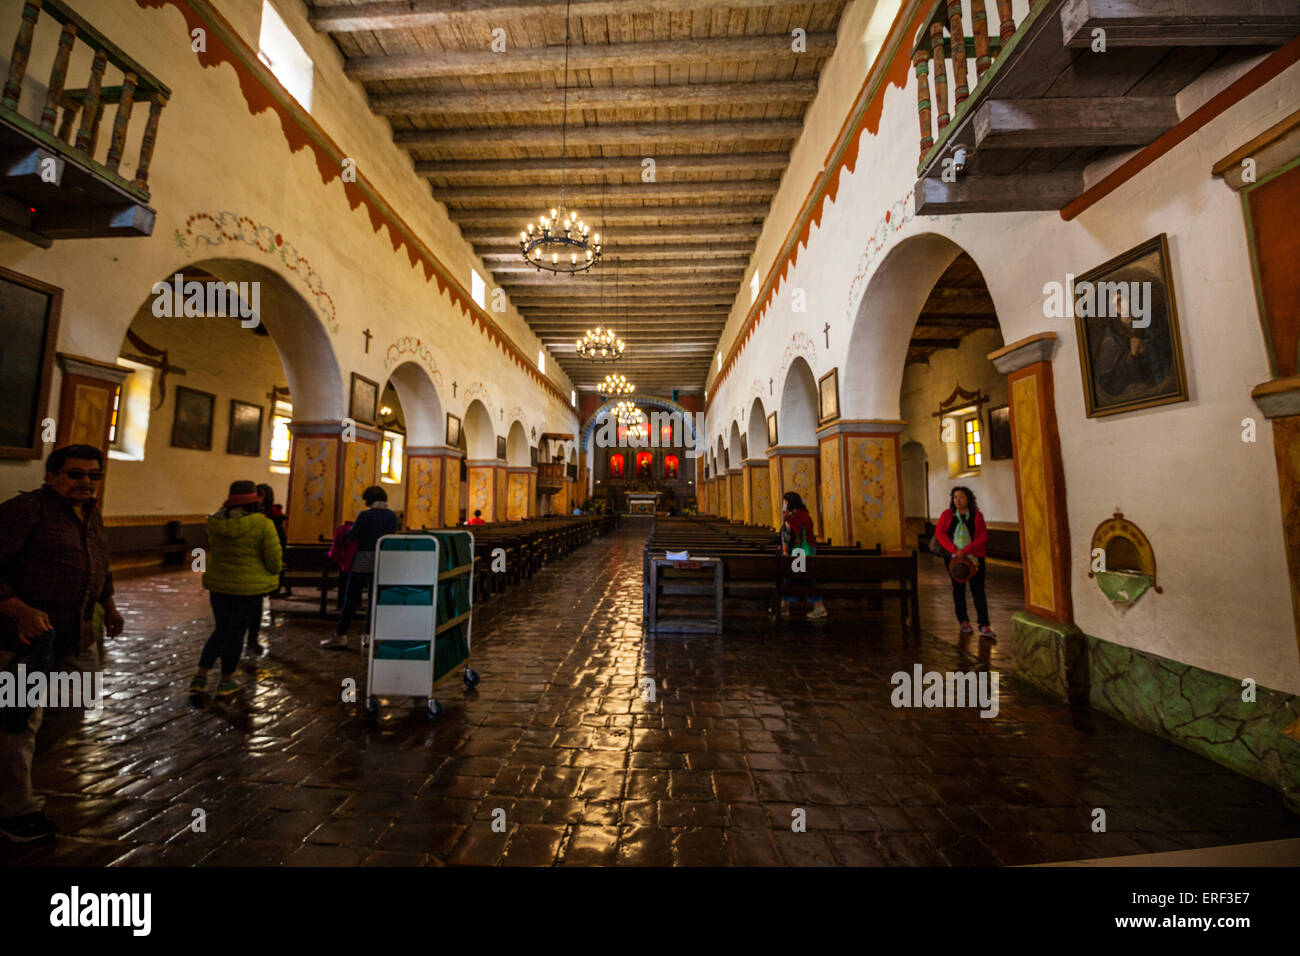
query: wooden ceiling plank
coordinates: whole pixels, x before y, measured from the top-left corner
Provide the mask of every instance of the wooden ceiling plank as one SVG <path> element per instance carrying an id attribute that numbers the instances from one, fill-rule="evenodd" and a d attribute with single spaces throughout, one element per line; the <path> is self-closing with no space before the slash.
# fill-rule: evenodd
<path id="1" fill-rule="evenodd" d="M 829 57 L 834 50 L 836 34 L 827 32 L 807 35 L 805 52 L 795 54 L 788 36 L 739 37 L 582 45 L 571 45 L 568 52 L 570 71 L 622 67 L 652 67 L 663 64 L 704 62 L 721 63 L 750 63 L 756 60 Z M 561 44 L 542 47 L 512 49 L 508 56 L 492 52 L 489 47 L 466 51 L 446 51 L 436 55 L 420 54 L 358 58 L 345 61 L 345 71 L 349 77 L 363 82 L 434 77 L 489 76 L 563 70 L 566 51 Z"/>

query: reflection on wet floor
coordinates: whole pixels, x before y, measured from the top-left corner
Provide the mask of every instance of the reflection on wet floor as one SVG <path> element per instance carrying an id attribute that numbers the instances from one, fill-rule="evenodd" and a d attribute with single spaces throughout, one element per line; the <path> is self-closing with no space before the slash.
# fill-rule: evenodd
<path id="1" fill-rule="evenodd" d="M 211 621 L 197 575 L 177 572 L 121 582 L 118 599 L 128 631 L 109 645 L 106 710 L 37 758 L 36 783 L 63 835 L 52 845 L 0 849 L 0 864 L 861 864 L 996 865 L 1106 857 L 1299 836 L 1300 819 L 1285 811 L 1276 792 L 1101 714 L 1076 713 L 1002 674 L 998 717 L 983 720 L 974 709 L 895 708 L 889 701 L 895 671 L 969 669 L 973 657 L 941 639 L 904 642 L 894 612 L 839 608 L 825 625 L 775 623 L 740 609 L 724 636 L 644 636 L 641 627 L 641 548 L 647 527 L 630 522 L 476 610 L 472 663 L 483 681 L 473 693 L 451 676 L 438 687 L 445 713 L 437 723 L 395 701 L 374 726 L 341 693 L 347 677 L 364 689 L 364 658 L 317 648 L 333 623 L 276 613 L 262 635 L 268 654 L 241 666 L 247 690 L 231 703 L 191 707 L 184 690 Z M 947 588 L 931 567 L 923 579 L 923 623 L 956 641 Z M 1018 600 L 1018 570 L 1001 568 L 988 583 L 998 635 Z M 1005 667 L 1009 640 L 991 646 L 993 667 Z M 1107 808 L 1107 833 L 1090 830 L 1095 807 Z M 655 701 L 643 701 L 642 678 L 655 680 Z M 195 833 L 195 811 L 202 810 L 206 828 Z M 800 809 L 807 829 L 792 829 Z"/>

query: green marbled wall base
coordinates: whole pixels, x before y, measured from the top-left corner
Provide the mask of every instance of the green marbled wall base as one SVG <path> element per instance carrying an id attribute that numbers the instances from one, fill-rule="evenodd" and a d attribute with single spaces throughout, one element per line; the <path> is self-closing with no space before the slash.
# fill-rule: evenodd
<path id="1" fill-rule="evenodd" d="M 1086 700 L 1092 706 L 1147 731 L 1177 743 L 1220 764 L 1282 791 L 1291 807 L 1300 812 L 1300 743 L 1284 734 L 1284 729 L 1300 719 L 1300 697 L 1257 685 L 1254 702 L 1243 702 L 1240 680 L 1086 635 L 1071 626 L 1056 624 L 1022 612 L 1013 617 L 1012 654 L 1019 674 L 1059 699 Z"/>

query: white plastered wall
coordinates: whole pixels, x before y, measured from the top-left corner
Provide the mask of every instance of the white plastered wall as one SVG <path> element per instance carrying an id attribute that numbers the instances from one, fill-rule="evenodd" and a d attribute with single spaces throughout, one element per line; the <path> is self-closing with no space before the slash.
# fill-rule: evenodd
<path id="1" fill-rule="evenodd" d="M 173 90 L 163 114 L 149 182 L 157 223 L 150 238 L 65 240 L 46 250 L 0 235 L 0 265 L 64 288 L 58 350 L 103 361 L 116 361 L 127 328 L 155 282 L 196 261 L 217 258 L 278 276 L 318 318 L 342 383 L 342 393 L 330 388 L 332 399 L 310 402 L 323 418 L 346 412 L 346 388 L 353 370 L 382 385 L 399 363 L 413 361 L 426 371 L 444 411 L 462 416 L 470 400 L 481 399 L 501 435 L 516 419 L 529 431 L 576 431 L 576 414 L 568 403 L 533 380 L 410 261 L 405 247 L 394 250 L 387 227 L 375 232 L 364 204 L 352 210 L 339 177 L 324 185 L 311 148 L 292 152 L 273 111 L 250 114 L 232 66 L 203 67 L 191 49 L 185 21 L 176 8 L 143 9 L 131 0 L 73 0 L 73 7 Z M 416 234 L 468 290 L 471 266 L 493 282 L 403 151 L 394 145 L 388 124 L 369 112 L 362 89 L 342 74 L 342 58 L 330 40 L 309 29 L 301 2 L 278 0 L 275 5 L 316 64 L 312 115 Z M 58 31 L 40 23 L 20 108 L 29 116 L 38 113 Z M 262 0 L 226 0 L 219 10 L 256 50 Z M 235 238 L 208 244 L 186 231 L 192 215 L 243 217 Z M 40 484 L 41 463 L 0 461 L 0 496 Z M 525 356 L 535 357 L 541 344 L 513 308 L 491 316 Z M 311 364 L 297 354 L 299 342 L 276 341 L 287 370 L 297 367 L 305 387 Z M 135 110 L 122 173 L 132 176 L 145 109 Z M 573 385 L 551 357 L 546 375 L 566 399 Z M 0 20 L 0 52 L 11 50 L 18 17 Z M 211 508 L 209 496 L 197 494 L 179 511 L 200 513 Z M 82 83 L 89 65 L 74 59 L 68 82 Z M 59 379 L 56 371 L 48 414 L 56 416 Z M 183 472 L 168 478 L 183 487 L 192 475 Z M 366 353 L 364 329 L 373 333 Z"/>
<path id="2" fill-rule="evenodd" d="M 971 255 L 987 281 L 1006 343 L 1049 329 L 1059 335 L 1053 366 L 1067 498 L 1075 622 L 1090 635 L 1289 692 L 1300 692 L 1300 666 L 1291 612 L 1271 431 L 1250 398 L 1251 388 L 1270 377 L 1256 306 L 1239 197 L 1209 171 L 1216 160 L 1291 114 L 1300 100 L 1300 67 L 1291 67 L 1208 124 L 1070 223 L 1054 212 L 915 217 L 912 197 L 918 149 L 915 77 L 903 88 L 886 85 L 878 134 L 864 134 L 854 172 L 844 171 L 836 194 L 725 379 L 710 378 L 708 426 L 710 444 L 760 395 L 768 408 L 779 407 L 781 385 L 794 358 L 807 359 L 816 377 L 839 367 L 842 416 L 860 419 L 898 419 L 905 344 L 916 317 L 873 308 L 875 273 L 892 253 L 915 257 L 921 298 L 946 264 L 941 248 L 953 244 Z M 1044 284 L 1086 271 L 1162 232 L 1168 235 L 1190 401 L 1107 418 L 1086 418 L 1073 320 L 1044 318 Z M 1117 507 L 1142 528 L 1154 545 L 1162 594 L 1149 594 L 1127 613 L 1114 610 L 1087 575 L 1090 535 Z M 795 210 L 809 187 L 804 185 L 797 204 L 776 200 L 755 257 L 766 275 L 772 251 L 789 230 Z M 833 93 L 841 113 L 853 99 L 829 69 L 808 117 L 818 116 L 824 95 Z M 719 347 L 727 355 L 751 302 L 746 281 Z M 1260 424 L 1256 444 L 1240 441 L 1245 417 Z M 1222 87 L 1231 76 L 1206 84 L 1190 107 Z M 791 291 L 802 288 L 807 312 L 793 313 Z M 849 357 L 849 343 L 856 330 L 870 344 Z M 842 31 L 855 22 L 850 8 Z"/>

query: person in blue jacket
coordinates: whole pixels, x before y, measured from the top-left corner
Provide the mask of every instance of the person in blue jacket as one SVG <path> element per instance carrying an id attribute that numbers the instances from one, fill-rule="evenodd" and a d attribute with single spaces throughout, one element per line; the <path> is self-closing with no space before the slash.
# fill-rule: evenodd
<path id="1" fill-rule="evenodd" d="M 388 508 L 387 492 L 380 486 L 372 486 L 363 491 L 362 498 L 367 508 L 359 514 L 345 536 L 347 540 L 357 541 L 357 550 L 347 577 L 342 608 L 334 637 L 321 641 L 322 649 L 346 649 L 348 645 L 347 633 L 360 606 L 362 595 L 370 590 L 373 575 L 375 550 L 380 537 L 398 532 L 399 524 L 396 514 Z M 366 635 L 370 634 L 373 611 L 373 605 L 367 611 Z"/>

